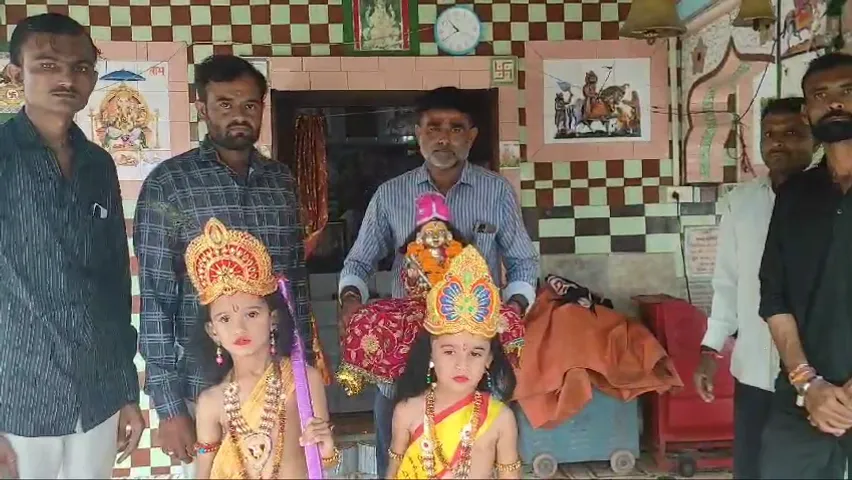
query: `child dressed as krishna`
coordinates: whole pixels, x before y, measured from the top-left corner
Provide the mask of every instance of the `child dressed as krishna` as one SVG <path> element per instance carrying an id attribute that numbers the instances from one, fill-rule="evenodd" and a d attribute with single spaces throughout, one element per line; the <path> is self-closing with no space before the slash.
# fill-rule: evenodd
<path id="1" fill-rule="evenodd" d="M 304 445 L 318 445 L 323 468 L 335 467 L 340 457 L 332 439 L 323 382 L 319 371 L 307 367 L 307 386 L 312 398 L 314 416 L 302 430 L 295 392 L 294 371 L 291 355 L 294 337 L 294 323 L 272 268 L 270 256 L 262 243 L 248 233 L 229 230 L 216 219 L 211 219 L 205 227 L 203 234 L 191 242 L 185 254 L 188 275 L 197 291 L 202 308 L 194 345 L 200 352 L 198 357 L 207 361 L 206 370 L 214 385 L 200 394 L 196 412 L 198 478 L 238 479 L 308 478 Z"/>
<path id="2" fill-rule="evenodd" d="M 426 313 L 423 326 L 411 347 L 403 374 L 397 382 L 388 478 L 412 479 L 465 478 L 493 478 L 495 470 L 499 478 L 520 478 L 521 465 L 517 447 L 517 427 L 512 409 L 494 396 L 511 399 L 515 384 L 514 373 L 500 340 L 500 333 L 507 329 L 506 319 L 501 313 L 499 292 L 488 271 L 488 266 L 474 246 L 468 246 L 452 260 L 449 269 L 431 289 L 425 299 Z"/>
<path id="3" fill-rule="evenodd" d="M 443 196 L 438 193 L 430 192 L 417 197 L 415 227 L 400 252 L 404 255 L 404 265 L 400 276 L 407 297 L 380 300 L 361 307 L 350 319 L 344 339 L 341 366 L 337 373 L 337 380 L 349 395 L 359 395 L 366 382 L 393 384 L 404 371 L 409 352 L 423 326 L 426 309 L 426 296 L 433 285 L 442 280 L 451 263 L 462 251 L 466 243 L 460 234 L 452 225 L 452 216 Z M 516 365 L 523 340 L 523 326 L 518 312 L 506 307 L 497 307 L 502 309 L 507 328 L 500 331 L 500 337 L 512 362 Z"/>

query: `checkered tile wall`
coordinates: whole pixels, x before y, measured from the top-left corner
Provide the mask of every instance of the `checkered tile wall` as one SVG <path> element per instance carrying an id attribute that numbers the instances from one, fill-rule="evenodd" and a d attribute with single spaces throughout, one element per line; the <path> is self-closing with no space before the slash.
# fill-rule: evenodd
<path id="1" fill-rule="evenodd" d="M 345 0 L 6 0 L 5 6 L 0 6 L 0 18 L 5 18 L 5 25 L 0 27 L 0 37 L 11 35 L 12 25 L 25 16 L 46 11 L 67 13 L 87 25 L 96 40 L 131 41 L 178 41 L 190 44 L 189 57 L 190 64 L 213 53 L 232 53 L 248 56 L 346 56 L 352 49 L 344 42 Z M 440 55 L 431 29 L 439 13 L 450 4 L 461 3 L 471 4 L 484 24 L 484 40 L 477 48 L 476 55 L 510 55 L 519 57 L 518 86 L 524 90 L 524 42 L 534 40 L 584 40 L 617 39 L 619 25 L 629 12 L 630 0 L 418 0 L 417 9 L 419 46 L 420 55 Z M 614 207 L 660 203 L 660 186 L 673 184 L 671 161 L 667 159 L 601 159 L 601 162 L 525 165 L 523 169 L 522 196 L 527 218 L 531 221 L 540 209 L 565 206 L 577 207 L 606 205 Z M 580 242 L 572 248 L 567 245 L 545 250 L 555 253 L 592 253 L 606 247 L 606 243 L 589 250 Z M 522 95 L 519 119 L 521 130 L 521 154 L 523 159 L 526 118 Z M 198 141 L 199 130 L 193 127 L 190 140 Z M 575 232 L 579 238 L 593 233 L 582 229 Z M 546 224 L 550 217 L 540 217 L 539 222 Z M 194 100 L 194 92 L 190 88 L 190 100 Z M 605 235 L 602 230 L 590 236 Z M 610 243 L 616 252 L 619 245 Z"/>
<path id="2" fill-rule="evenodd" d="M 51 11 L 68 14 L 88 27 L 95 41 L 186 42 L 189 47 L 190 81 L 194 79 L 191 64 L 215 52 L 261 57 L 278 56 L 346 56 L 350 51 L 344 40 L 345 0 L 4 0 L 0 0 L 0 39 L 9 38 L 14 24 L 26 16 Z M 715 195 L 695 195 L 706 202 L 675 205 L 661 198 L 661 187 L 674 184 L 671 159 L 602 159 L 590 162 L 523 164 L 520 168 L 523 217 L 542 254 L 634 252 L 677 252 L 679 225 L 716 224 Z M 440 55 L 431 29 L 439 13 L 450 4 L 471 4 L 484 24 L 484 41 L 477 47 L 476 55 L 518 56 L 518 85 L 524 91 L 524 41 L 602 40 L 618 38 L 619 23 L 626 18 L 631 0 L 418 0 L 417 9 L 420 55 Z M 148 410 L 147 399 L 143 397 L 143 407 L 152 429 L 143 438 L 142 448 L 116 469 L 115 476 L 147 477 L 181 472 L 156 447 L 157 417 Z M 523 158 L 526 117 L 521 93 L 520 121 Z M 131 217 L 135 201 L 127 201 L 126 213 Z M 198 128 L 191 129 L 191 141 L 198 141 Z M 194 100 L 192 89 L 188 100 Z"/>

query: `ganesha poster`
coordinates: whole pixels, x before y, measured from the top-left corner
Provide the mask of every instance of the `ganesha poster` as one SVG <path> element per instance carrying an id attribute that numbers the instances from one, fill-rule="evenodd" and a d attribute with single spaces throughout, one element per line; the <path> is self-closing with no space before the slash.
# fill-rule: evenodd
<path id="1" fill-rule="evenodd" d="M 121 180 L 143 180 L 157 164 L 171 156 L 169 119 L 168 63 L 100 61 L 98 65 L 99 79 L 87 105 L 76 117 L 76 122 L 89 138 L 110 153 L 114 160 Z"/>

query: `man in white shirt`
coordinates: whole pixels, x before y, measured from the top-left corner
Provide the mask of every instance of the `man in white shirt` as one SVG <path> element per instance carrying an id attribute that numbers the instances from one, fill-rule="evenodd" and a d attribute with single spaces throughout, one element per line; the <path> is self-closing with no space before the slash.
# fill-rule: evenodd
<path id="1" fill-rule="evenodd" d="M 811 162 L 815 145 L 809 128 L 802 114 L 803 99 L 798 97 L 771 100 L 761 113 L 761 154 L 770 174 L 739 186 L 729 193 L 727 205 L 720 224 L 717 257 L 713 281 L 714 294 L 711 313 L 701 348 L 701 361 L 694 375 L 696 390 L 706 402 L 713 402 L 713 381 L 721 351 L 728 338 L 736 334 L 736 342 L 731 361 L 731 372 L 735 379 L 734 414 L 735 433 L 734 444 L 734 478 L 741 479 L 761 478 L 759 466 L 762 433 L 770 408 L 774 383 L 780 369 L 780 360 L 766 324 L 757 312 L 760 300 L 758 273 L 774 204 L 776 188 L 790 176 L 807 168 Z"/>

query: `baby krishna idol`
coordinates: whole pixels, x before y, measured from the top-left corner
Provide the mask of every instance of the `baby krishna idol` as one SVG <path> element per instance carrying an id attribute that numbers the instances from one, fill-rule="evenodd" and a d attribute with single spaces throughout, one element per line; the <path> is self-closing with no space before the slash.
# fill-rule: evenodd
<path id="1" fill-rule="evenodd" d="M 452 261 L 446 273 L 429 291 L 426 297 L 426 313 L 421 331 L 411 348 L 404 371 L 398 379 L 388 477 L 405 479 L 472 478 L 492 478 L 496 470 L 498 478 L 519 478 L 521 466 L 517 446 L 517 427 L 513 411 L 495 397 L 511 399 L 515 384 L 515 375 L 500 340 L 500 333 L 509 327 L 501 313 L 499 292 L 490 275 L 485 261 L 473 246 L 467 246 Z"/>
<path id="2" fill-rule="evenodd" d="M 185 256 L 188 274 L 199 295 L 202 308 L 199 331 L 195 343 L 207 365 L 208 374 L 215 385 L 202 392 L 198 400 L 196 412 L 198 478 L 239 479 L 308 478 L 305 445 L 318 447 L 324 468 L 332 468 L 339 462 L 339 454 L 333 443 L 322 377 L 314 368 L 307 367 L 307 383 L 312 399 L 314 415 L 302 430 L 299 420 L 293 369 L 290 358 L 294 335 L 294 324 L 287 305 L 280 292 L 278 280 L 273 274 L 270 256 L 262 243 L 248 233 L 230 230 L 217 220 L 212 218 L 204 228 L 204 233 L 189 244 Z"/>

